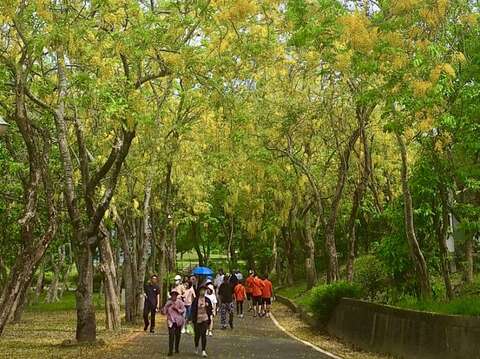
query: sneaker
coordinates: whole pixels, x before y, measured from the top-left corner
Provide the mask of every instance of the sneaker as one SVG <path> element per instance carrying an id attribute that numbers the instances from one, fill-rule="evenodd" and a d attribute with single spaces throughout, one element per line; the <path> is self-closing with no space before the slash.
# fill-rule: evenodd
<path id="1" fill-rule="evenodd" d="M 144 327 L 144 331 L 147 331 L 148 327 L 148 325 L 145 325 Z"/>
<path id="2" fill-rule="evenodd" d="M 207 351 L 202 351 L 202 357 L 207 357 L 208 356 L 206 352 Z"/>
<path id="3" fill-rule="evenodd" d="M 240 318 L 244 318 L 244 315 L 242 314 L 241 313 Z"/>
<path id="4" fill-rule="evenodd" d="M 155 330 L 153 329 L 151 329 L 150 332 L 151 333 L 153 334 L 154 332 L 155 334 Z"/>
<path id="5" fill-rule="evenodd" d="M 199 355 L 199 350 L 197 346 L 195 349 L 195 355 Z"/>

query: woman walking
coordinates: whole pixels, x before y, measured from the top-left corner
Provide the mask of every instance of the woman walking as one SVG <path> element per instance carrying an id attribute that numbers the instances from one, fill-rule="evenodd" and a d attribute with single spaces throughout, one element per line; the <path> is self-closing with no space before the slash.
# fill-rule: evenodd
<path id="1" fill-rule="evenodd" d="M 200 340 L 201 338 L 202 352 L 202 356 L 207 357 L 206 349 L 207 341 L 207 331 L 211 322 L 212 317 L 213 313 L 213 309 L 211 301 L 206 296 L 206 287 L 200 287 L 198 291 L 198 297 L 195 298 L 191 307 L 191 318 L 194 325 L 194 337 L 195 351 L 197 355 L 199 352 L 199 348 L 198 350 Z"/>
<path id="2" fill-rule="evenodd" d="M 185 307 L 182 300 L 178 299 L 179 293 L 175 290 L 170 291 L 170 298 L 162 310 L 162 313 L 167 316 L 167 320 L 169 336 L 169 349 L 168 356 L 173 356 L 173 350 L 175 344 L 175 352 L 179 354 L 179 347 L 181 336 L 181 329 L 185 322 L 184 315 L 185 311 Z"/>

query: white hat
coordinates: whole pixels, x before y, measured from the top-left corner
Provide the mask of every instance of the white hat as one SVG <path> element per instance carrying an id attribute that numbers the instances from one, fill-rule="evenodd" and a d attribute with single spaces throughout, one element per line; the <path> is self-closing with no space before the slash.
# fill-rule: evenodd
<path id="1" fill-rule="evenodd" d="M 174 278 L 175 281 L 181 281 L 182 277 L 180 275 L 176 275 Z"/>

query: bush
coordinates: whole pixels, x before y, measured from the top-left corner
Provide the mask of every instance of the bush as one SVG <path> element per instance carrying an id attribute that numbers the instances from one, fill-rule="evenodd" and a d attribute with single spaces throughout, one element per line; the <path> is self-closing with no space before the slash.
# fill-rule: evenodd
<path id="1" fill-rule="evenodd" d="M 342 297 L 355 298 L 360 297 L 361 290 L 358 285 L 346 282 L 338 282 L 331 284 L 318 286 L 312 289 L 311 293 L 310 306 L 316 318 L 322 323 L 328 322 L 332 313 Z"/>
<path id="2" fill-rule="evenodd" d="M 354 282 L 358 284 L 368 299 L 375 299 L 378 293 L 385 288 L 388 280 L 387 270 L 383 262 L 373 255 L 366 255 L 356 259 L 354 270 Z"/>

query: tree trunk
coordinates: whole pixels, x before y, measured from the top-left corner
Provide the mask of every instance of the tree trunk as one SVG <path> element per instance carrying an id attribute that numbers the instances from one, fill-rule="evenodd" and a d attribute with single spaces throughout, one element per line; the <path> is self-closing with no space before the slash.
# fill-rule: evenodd
<path id="1" fill-rule="evenodd" d="M 93 302 L 93 274 L 94 269 L 93 264 L 93 257 L 94 247 L 89 245 L 84 245 L 79 248 L 77 255 L 77 261 L 78 279 L 76 295 L 77 322 L 76 333 L 76 339 L 80 342 L 92 342 L 96 341 L 96 323 L 95 310 Z"/>
<path id="2" fill-rule="evenodd" d="M 468 283 L 472 283 L 474 279 L 474 247 L 473 236 L 471 232 L 466 231 L 465 235 L 466 235 L 465 245 L 466 267 L 466 282 Z"/>
<path id="3" fill-rule="evenodd" d="M 22 291 L 22 292 L 16 304 L 12 310 L 13 311 L 11 319 L 13 323 L 19 323 L 21 320 L 25 307 L 27 303 L 28 294 L 30 285 L 28 285 L 26 289 L 27 290 Z"/>
<path id="4" fill-rule="evenodd" d="M 123 253 L 123 272 L 125 292 L 125 319 L 127 323 L 135 323 L 136 319 L 137 302 L 136 293 L 136 279 L 134 275 L 136 272 L 136 266 L 135 261 L 136 255 L 132 251 L 129 244 L 125 227 L 123 222 L 119 216 L 114 205 L 112 210 L 117 226 L 118 233 L 121 241 Z"/>
<path id="5" fill-rule="evenodd" d="M 363 164 L 361 172 L 362 173 L 361 178 L 355 189 L 352 202 L 352 208 L 348 223 L 348 232 L 349 242 L 347 258 L 347 281 L 353 281 L 354 271 L 354 265 L 356 250 L 356 222 L 359 210 L 372 172 L 371 163 L 371 157 L 365 127 L 365 119 L 359 115 L 360 137 L 363 147 Z"/>
<path id="6" fill-rule="evenodd" d="M 404 199 L 404 223 L 411 256 L 415 266 L 417 277 L 420 287 L 420 291 L 422 299 L 429 299 L 431 296 L 431 285 L 427 265 L 417 239 L 415 230 L 412 198 L 408 183 L 408 168 L 407 151 L 405 143 L 401 135 L 396 135 L 402 162 L 402 171 L 401 180 Z"/>
<path id="7" fill-rule="evenodd" d="M 325 232 L 325 248 L 327 253 L 328 263 L 327 279 L 327 283 L 333 283 L 340 280 L 340 274 L 338 261 L 338 257 L 336 247 L 334 229 L 330 226 L 328 226 Z"/>
<path id="8" fill-rule="evenodd" d="M 317 275 L 315 265 L 315 244 L 314 239 L 312 233 L 312 227 L 310 221 L 310 217 L 309 213 L 305 213 L 305 221 L 303 231 L 303 237 L 306 250 L 305 266 L 306 274 L 307 290 L 308 290 L 314 287 L 317 281 Z"/>
<path id="9" fill-rule="evenodd" d="M 286 280 L 288 285 L 293 285 L 294 281 L 294 270 L 295 262 L 294 255 L 293 242 L 291 233 L 291 229 L 284 226 L 282 229 L 282 235 L 284 240 L 285 246 L 285 252 L 287 260 L 286 276 Z"/>
<path id="10" fill-rule="evenodd" d="M 54 271 L 54 275 L 49 289 L 47 294 L 46 301 L 47 303 L 58 302 L 59 300 L 58 291 L 59 293 L 59 288 L 60 276 L 64 266 L 65 258 L 65 252 L 63 247 L 60 247 L 58 251 L 60 255 L 56 261 L 53 253 L 51 258 L 52 264 Z"/>
<path id="11" fill-rule="evenodd" d="M 137 280 L 136 288 L 137 304 L 138 308 L 137 313 L 138 314 L 143 312 L 144 301 L 142 300 L 144 292 L 144 288 L 145 278 L 149 252 L 151 244 L 151 236 L 150 213 L 150 205 L 152 186 L 152 178 L 149 178 L 146 183 L 145 190 L 143 206 L 143 223 L 142 230 L 143 240 L 139 249 L 138 275 Z"/>
<path id="12" fill-rule="evenodd" d="M 105 301 L 106 323 L 106 328 L 112 330 L 118 330 L 121 326 L 120 303 L 119 293 L 117 291 L 117 281 L 116 270 L 113 253 L 111 247 L 109 235 L 104 235 L 102 239 L 100 240 L 99 245 L 101 257 L 101 269 L 104 275 L 105 291 Z"/>
<path id="13" fill-rule="evenodd" d="M 453 290 L 450 278 L 450 265 L 448 255 L 447 239 L 449 231 L 450 222 L 448 204 L 448 195 L 445 189 L 441 183 L 440 185 L 440 195 L 442 208 L 441 213 L 441 221 L 438 221 L 437 216 L 438 215 L 434 215 L 434 223 L 436 230 L 436 234 L 439 247 L 440 261 L 440 265 L 446 291 L 447 299 L 451 300 L 454 296 Z"/>
<path id="14" fill-rule="evenodd" d="M 33 303 L 36 304 L 38 303 L 44 286 L 45 269 L 45 265 L 43 261 L 38 271 L 38 275 L 36 283 L 35 292 Z"/>
<path id="15" fill-rule="evenodd" d="M 25 205 L 22 216 L 19 220 L 23 248 L 17 257 L 0 296 L 0 336 L 12 312 L 12 308 L 16 308 L 31 282 L 36 267 L 42 258 L 50 243 L 54 237 L 57 229 L 57 216 L 53 198 L 53 192 L 48 165 L 49 142 L 44 138 L 44 146 L 40 149 L 36 143 L 34 133 L 28 117 L 25 101 L 26 72 L 29 68 L 28 62 L 22 55 L 19 65 L 15 67 L 15 119 L 28 153 L 29 169 L 29 176 L 24 187 L 24 197 Z M 43 183 L 48 214 L 48 227 L 39 239 L 34 236 L 37 217 L 38 191 L 41 180 Z"/>

